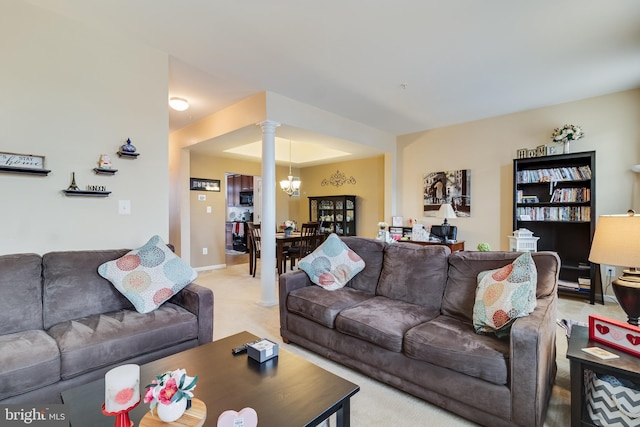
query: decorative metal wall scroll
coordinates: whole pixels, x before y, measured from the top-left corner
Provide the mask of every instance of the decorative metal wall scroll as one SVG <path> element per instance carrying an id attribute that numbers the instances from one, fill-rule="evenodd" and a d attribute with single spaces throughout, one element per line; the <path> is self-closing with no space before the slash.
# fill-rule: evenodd
<path id="1" fill-rule="evenodd" d="M 332 174 L 329 179 L 322 179 L 321 186 L 333 185 L 334 186 L 339 187 L 345 184 L 349 184 L 356 185 L 356 179 L 351 175 L 348 179 L 345 174 L 337 170 L 336 173 Z"/>

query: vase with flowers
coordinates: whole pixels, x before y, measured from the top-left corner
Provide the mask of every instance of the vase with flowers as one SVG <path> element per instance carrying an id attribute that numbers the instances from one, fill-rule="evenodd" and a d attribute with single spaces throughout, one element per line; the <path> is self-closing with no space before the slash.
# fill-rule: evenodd
<path id="1" fill-rule="evenodd" d="M 575 125 L 571 125 L 565 124 L 563 127 L 554 129 L 554 131 L 552 134 L 552 140 L 557 143 L 563 143 L 563 153 L 567 155 L 570 151 L 570 146 L 571 142 L 576 141 L 584 137 L 584 133 L 581 127 Z"/>
<path id="2" fill-rule="evenodd" d="M 379 240 L 383 241 L 387 241 L 387 233 L 386 229 L 389 225 L 385 222 L 383 221 L 378 223 L 379 230 L 378 231 L 376 239 Z"/>
<path id="3" fill-rule="evenodd" d="M 285 220 L 280 226 L 280 227 L 283 231 L 286 237 L 290 236 L 292 231 L 295 231 L 296 225 L 295 221 L 291 220 Z"/>
<path id="4" fill-rule="evenodd" d="M 144 399 L 144 403 L 149 403 L 151 412 L 155 409 L 159 418 L 165 422 L 173 422 L 180 418 L 187 408 L 189 402 L 193 396 L 193 389 L 195 388 L 198 377 L 189 377 L 184 369 L 178 369 L 173 371 L 169 371 L 159 375 L 150 384 L 145 387 L 147 390 Z"/>

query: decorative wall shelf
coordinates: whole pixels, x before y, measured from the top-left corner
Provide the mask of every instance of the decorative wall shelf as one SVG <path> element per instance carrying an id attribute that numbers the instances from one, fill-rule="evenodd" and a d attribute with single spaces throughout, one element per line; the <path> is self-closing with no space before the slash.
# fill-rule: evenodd
<path id="1" fill-rule="evenodd" d="M 94 197 L 108 197 L 111 192 L 109 191 L 96 191 L 72 190 L 68 190 L 63 190 L 63 192 L 68 196 Z"/>
<path id="2" fill-rule="evenodd" d="M 119 170 L 115 169 L 97 168 L 93 168 L 93 170 L 96 174 L 100 175 L 113 175 Z"/>
<path id="3" fill-rule="evenodd" d="M 52 171 L 51 170 L 45 169 L 25 168 L 5 166 L 0 166 L 0 172 L 6 173 L 23 174 L 45 176 Z"/>
<path id="4" fill-rule="evenodd" d="M 118 150 L 117 155 L 122 158 L 135 159 L 139 156 L 140 153 L 135 153 L 119 151 Z"/>

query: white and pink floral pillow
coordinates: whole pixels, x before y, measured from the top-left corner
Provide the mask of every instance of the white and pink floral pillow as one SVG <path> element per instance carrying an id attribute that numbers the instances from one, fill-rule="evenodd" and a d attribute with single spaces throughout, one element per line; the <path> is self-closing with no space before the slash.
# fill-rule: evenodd
<path id="1" fill-rule="evenodd" d="M 517 318 L 529 315 L 536 308 L 537 269 L 530 253 L 525 252 L 509 264 L 499 269 L 482 272 L 478 274 L 475 304 L 473 310 L 473 319 L 474 327 L 477 333 L 494 333 L 499 337 L 505 337 L 509 335 L 511 325 Z"/>
<path id="2" fill-rule="evenodd" d="M 346 245 L 335 233 L 331 233 L 327 238 L 315 251 L 300 260 L 299 264 L 299 268 L 306 272 L 312 282 L 327 290 L 334 290 L 342 288 L 350 280 L 357 274 L 364 269 L 365 263 L 363 259 Z"/>
<path id="3" fill-rule="evenodd" d="M 173 253 L 159 236 L 153 236 L 146 244 L 139 248 L 131 251 L 118 259 L 107 262 L 98 267 L 98 273 L 107 280 L 132 303 L 137 311 L 141 313 L 146 313 L 154 310 L 194 280 L 197 276 L 197 272 L 184 261 Z"/>

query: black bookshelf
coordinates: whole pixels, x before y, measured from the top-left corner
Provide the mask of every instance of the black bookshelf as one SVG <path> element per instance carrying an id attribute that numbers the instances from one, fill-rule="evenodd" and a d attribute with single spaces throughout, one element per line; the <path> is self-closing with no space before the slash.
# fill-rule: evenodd
<path id="1" fill-rule="evenodd" d="M 595 303 L 596 295 L 603 304 L 602 286 L 598 266 L 590 263 L 588 259 L 596 223 L 595 183 L 596 175 L 595 151 L 519 159 L 514 159 L 514 188 L 513 221 L 514 230 L 525 228 L 531 230 L 538 239 L 537 251 L 553 251 L 559 254 L 561 262 L 559 293 L 589 300 L 591 304 Z"/>

